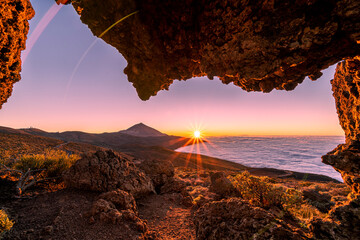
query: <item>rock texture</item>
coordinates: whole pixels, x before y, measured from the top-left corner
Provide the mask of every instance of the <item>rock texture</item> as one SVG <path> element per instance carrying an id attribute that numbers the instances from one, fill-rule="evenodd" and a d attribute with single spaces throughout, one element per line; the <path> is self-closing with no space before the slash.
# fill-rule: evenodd
<path id="1" fill-rule="evenodd" d="M 64 181 L 68 187 L 80 189 L 104 192 L 120 189 L 129 192 L 136 198 L 146 195 L 155 191 L 150 178 L 145 173 L 141 171 L 130 161 L 126 158 L 118 155 L 111 151 L 99 151 L 94 154 L 84 156 L 73 165 L 69 170 L 64 173 Z"/>
<path id="2" fill-rule="evenodd" d="M 160 188 L 167 183 L 173 181 L 174 171 L 174 167 L 171 161 L 166 159 L 145 159 L 147 160 L 142 160 L 137 164 L 136 165 L 142 170 L 150 177 L 157 192 L 160 193 Z"/>
<path id="3" fill-rule="evenodd" d="M 331 195 L 326 193 L 319 193 L 321 192 L 314 190 L 316 189 L 306 189 L 302 191 L 303 199 L 307 201 L 310 204 L 315 207 L 320 211 L 324 213 L 327 213 L 335 204 L 335 203 L 331 201 Z"/>
<path id="4" fill-rule="evenodd" d="M 273 0 L 251 1 L 233 0 L 189 1 L 137 0 L 114 1 L 80 0 L 73 4 L 81 15 L 81 19 L 96 36 L 100 36 L 107 28 L 123 17 L 138 10 L 139 12 L 118 24 L 101 38 L 118 49 L 128 62 L 125 72 L 137 91 L 140 98 L 145 100 L 163 89 L 168 89 L 174 79 L 184 80 L 197 76 L 219 77 L 223 83 L 227 84 L 232 82 L 247 91 L 258 91 L 269 92 L 274 89 L 292 90 L 308 76 L 314 80 L 321 76 L 321 70 L 345 58 L 360 54 L 360 48 L 357 42 L 360 38 L 360 2 L 356 0 L 315 0 L 279 1 Z"/>
<path id="5" fill-rule="evenodd" d="M 133 225 L 132 229 L 135 229 L 140 232 L 144 233 L 147 229 L 146 223 L 138 217 L 138 214 L 135 200 L 132 195 L 127 192 L 118 189 L 116 190 L 101 194 L 98 198 L 93 204 L 90 211 L 87 215 L 91 216 L 90 217 L 90 223 L 98 220 L 102 222 L 123 225 L 128 224 Z"/>
<path id="6" fill-rule="evenodd" d="M 358 198 L 353 199 L 349 204 L 336 208 L 330 212 L 330 219 L 333 221 L 324 221 L 321 219 L 316 219 L 311 222 L 311 229 L 315 239 L 327 239 L 331 240 L 344 239 L 358 239 L 360 235 L 360 197 L 356 197 Z"/>
<path id="7" fill-rule="evenodd" d="M 306 239 L 305 235 L 299 230 L 294 228 L 277 218 L 269 212 L 257 207 L 254 207 L 239 198 L 231 198 L 224 200 L 211 202 L 206 204 L 195 212 L 194 222 L 196 227 L 196 231 L 197 239 L 215 240 L 220 239 L 227 240 L 240 239 L 238 240 L 258 239 L 256 240 L 265 239 L 282 239 Z"/>
<path id="8" fill-rule="evenodd" d="M 29 0 L 1 0 L 0 9 L 0 109 L 10 96 L 12 92 L 13 84 L 20 80 L 21 63 L 20 54 L 21 56 L 21 51 L 25 49 L 25 43 L 29 27 L 28 21 L 34 16 L 34 11 Z"/>
<path id="9" fill-rule="evenodd" d="M 216 172 L 210 174 L 211 183 L 209 188 L 209 192 L 210 191 L 217 194 L 221 198 L 232 196 L 239 196 L 240 194 L 232 183 L 227 177 L 227 175 L 223 172 Z"/>
<path id="10" fill-rule="evenodd" d="M 360 96 L 360 57 L 354 57 L 338 64 L 335 76 L 332 82 L 333 95 L 335 99 L 337 111 L 339 116 L 340 123 L 346 135 L 346 143 L 339 146 L 326 155 L 322 157 L 323 162 L 332 166 L 341 173 L 344 180 L 351 187 L 353 192 L 360 195 Z"/>
<path id="11" fill-rule="evenodd" d="M 348 204 L 334 209 L 330 215 L 332 221 L 328 222 L 317 220 L 312 223 L 314 235 L 318 239 L 355 239 L 359 237 L 360 233 L 360 177 L 360 97 L 360 56 L 342 62 L 337 65 L 336 73 L 334 78 L 331 82 L 340 124 L 345 132 L 346 140 L 345 144 L 342 144 L 326 155 L 322 157 L 323 162 L 332 166 L 340 172 L 345 182 L 351 187 L 352 193 L 355 198 Z"/>

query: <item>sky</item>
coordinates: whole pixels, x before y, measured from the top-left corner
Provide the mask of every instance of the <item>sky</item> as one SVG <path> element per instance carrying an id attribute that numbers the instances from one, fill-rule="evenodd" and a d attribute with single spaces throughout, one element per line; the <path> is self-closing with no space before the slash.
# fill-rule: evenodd
<path id="1" fill-rule="evenodd" d="M 332 96 L 330 81 L 334 76 L 335 65 L 323 71 L 323 77 L 314 82 L 307 79 L 292 92 L 274 90 L 270 93 L 249 93 L 231 84 L 225 85 L 215 78 L 211 81 L 205 77 L 191 79 L 186 81 L 175 81 L 170 87 L 169 91 L 161 91 L 154 97 L 147 101 L 140 100 L 132 84 L 128 82 L 123 70 L 127 65 L 126 61 L 117 50 L 100 39 L 96 39 L 86 25 L 82 24 L 79 17 L 70 5 L 59 7 L 49 0 L 31 0 L 36 13 L 35 17 L 30 21 L 30 30 L 27 43 L 27 50 L 23 52 L 22 80 L 14 85 L 13 93 L 0 111 L 0 125 L 15 128 L 35 127 L 48 131 L 71 131 L 76 130 L 96 133 L 120 131 L 141 122 L 168 134 L 185 135 L 198 128 L 207 136 L 219 135 L 223 136 L 230 135 L 343 135 L 336 112 L 334 100 Z M 82 57 L 92 44 L 94 45 L 79 64 Z"/>

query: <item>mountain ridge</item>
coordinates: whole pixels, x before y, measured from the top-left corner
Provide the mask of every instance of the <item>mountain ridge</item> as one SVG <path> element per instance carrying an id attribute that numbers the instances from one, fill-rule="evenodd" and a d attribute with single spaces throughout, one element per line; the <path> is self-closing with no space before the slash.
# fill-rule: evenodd
<path id="1" fill-rule="evenodd" d="M 169 136 L 153 128 L 146 125 L 141 122 L 141 123 L 136 124 L 125 130 L 122 130 L 118 132 L 134 136 L 143 137 L 156 137 Z"/>
<path id="2" fill-rule="evenodd" d="M 176 149 L 183 146 L 190 138 L 186 138 L 177 136 L 171 136 L 163 133 L 142 123 L 138 123 L 127 129 L 116 132 L 92 133 L 77 131 L 53 132 L 48 132 L 35 128 L 30 128 L 14 129 L 6 127 L 0 127 L 0 132 L 7 133 L 28 134 L 58 139 L 67 142 L 73 142 L 86 143 L 101 147 L 110 148 L 121 151 L 123 147 L 130 144 L 138 144 L 148 146 L 160 146 L 172 149 Z"/>

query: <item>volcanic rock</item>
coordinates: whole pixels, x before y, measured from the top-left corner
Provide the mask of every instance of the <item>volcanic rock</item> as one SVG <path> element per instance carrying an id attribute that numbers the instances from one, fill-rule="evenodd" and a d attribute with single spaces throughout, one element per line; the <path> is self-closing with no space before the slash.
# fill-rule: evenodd
<path id="1" fill-rule="evenodd" d="M 324 213 L 327 213 L 335 204 L 335 203 L 331 201 L 331 195 L 325 193 L 321 193 L 317 191 L 314 189 L 306 189 L 302 191 L 302 193 L 304 200 L 307 200 L 307 202 L 315 207 L 320 211 Z"/>
<path id="2" fill-rule="evenodd" d="M 213 192 L 217 194 L 222 198 L 224 197 L 235 196 L 239 196 L 239 194 L 238 192 L 229 179 L 227 178 L 225 173 L 223 172 L 214 172 L 216 173 L 211 173 L 210 177 L 211 181 L 210 188 L 209 186 L 209 191 Z"/>
<path id="3" fill-rule="evenodd" d="M 104 193 L 103 193 L 97 198 L 102 199 L 108 201 L 112 203 L 117 207 L 115 208 L 122 210 L 129 209 L 137 213 L 137 209 L 135 200 L 131 194 L 127 192 L 126 192 L 119 189 L 116 190 Z"/>
<path id="4" fill-rule="evenodd" d="M 35 13 L 31 5 L 29 0 L 2 0 L 0 6 L 0 109 L 10 96 L 12 92 L 12 88 L 14 83 L 20 80 L 21 62 L 20 55 L 21 57 L 21 51 L 25 49 L 25 43 L 29 27 L 28 21 L 33 17 Z"/>
<path id="5" fill-rule="evenodd" d="M 94 202 L 90 211 L 87 215 L 89 216 L 92 221 L 100 220 L 101 222 L 124 225 L 125 224 L 130 224 L 134 225 L 137 230 L 144 233 L 147 229 L 146 223 L 138 217 L 138 214 L 136 206 L 135 200 L 132 195 L 124 191 L 118 189 L 113 191 L 101 194 L 98 199 Z"/>
<path id="6" fill-rule="evenodd" d="M 137 91 L 140 98 L 145 100 L 163 89 L 167 90 L 175 79 L 184 80 L 198 76 L 219 77 L 224 84 L 232 83 L 247 91 L 258 91 L 269 92 L 275 88 L 282 90 L 292 90 L 308 76 L 314 81 L 322 75 L 320 71 L 345 58 L 352 57 L 360 54 L 360 48 L 358 42 L 360 38 L 360 1 L 353 0 L 328 1 L 324 0 L 270 1 L 266 0 L 258 1 L 221 0 L 199 1 L 127 0 L 123 1 L 107 0 L 103 1 L 91 0 L 79 0 L 73 4 L 81 15 L 82 22 L 88 25 L 94 35 L 101 36 L 104 41 L 118 49 L 128 62 L 125 72 Z M 136 11 L 136 13 L 115 26 L 102 36 L 103 32 L 120 19 Z"/>
<path id="7" fill-rule="evenodd" d="M 180 199 L 181 204 L 182 204 L 187 207 L 191 207 L 193 204 L 193 200 L 191 196 L 187 190 L 186 189 L 186 184 L 181 180 L 177 178 L 174 178 L 170 181 L 169 181 L 161 187 L 160 192 L 162 194 L 178 194 Z"/>
<path id="8" fill-rule="evenodd" d="M 242 240 L 255 239 L 259 240 L 264 239 L 306 239 L 305 235 L 300 230 L 296 229 L 277 218 L 269 212 L 261 208 L 252 206 L 246 202 L 238 198 L 232 198 L 208 203 L 195 212 L 194 221 L 196 228 L 197 239 L 201 240 L 202 239 L 212 240 L 219 239 L 230 240 L 237 239 Z"/>
<path id="9" fill-rule="evenodd" d="M 360 96 L 360 57 L 354 57 L 338 64 L 336 71 L 335 78 L 331 81 L 333 93 L 335 100 L 337 111 L 341 125 L 345 133 L 346 139 L 346 143 L 339 146 L 326 155 L 322 157 L 323 162 L 332 166 L 341 173 L 344 180 L 352 189 L 353 193 L 360 194 Z"/>
<path id="10" fill-rule="evenodd" d="M 313 234 L 315 239 L 333 240 L 342 239 L 358 239 L 360 235 L 360 197 L 358 197 L 349 202 L 349 204 L 336 208 L 330 212 L 330 221 L 325 221 L 321 219 L 314 219 L 311 223 L 311 230 Z"/>
<path id="11" fill-rule="evenodd" d="M 150 178 L 145 173 L 141 171 L 129 160 L 126 157 L 118 155 L 111 151 L 99 151 L 94 154 L 85 155 L 72 166 L 69 170 L 64 173 L 64 181 L 68 187 L 80 189 L 104 192 L 120 189 L 129 192 L 136 198 L 146 195 L 155 191 Z"/>
<path id="12" fill-rule="evenodd" d="M 141 160 L 140 163 L 136 164 L 136 166 L 145 172 L 147 176 L 149 176 L 153 182 L 153 184 L 155 188 L 158 193 L 160 192 L 160 188 L 167 183 L 173 181 L 174 171 L 174 167 L 171 161 L 167 160 L 159 159 L 147 159 L 145 160 Z"/>

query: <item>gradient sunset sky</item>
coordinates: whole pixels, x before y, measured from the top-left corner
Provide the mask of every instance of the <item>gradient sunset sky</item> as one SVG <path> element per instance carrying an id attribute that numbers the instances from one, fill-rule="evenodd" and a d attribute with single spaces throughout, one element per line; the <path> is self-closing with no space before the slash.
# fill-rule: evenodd
<path id="1" fill-rule="evenodd" d="M 212 135 L 343 135 L 336 112 L 334 100 L 332 96 L 330 81 L 334 76 L 335 65 L 324 71 L 323 77 L 314 82 L 307 79 L 292 92 L 274 91 L 268 94 L 260 93 L 248 93 L 232 85 L 224 85 L 216 78 L 211 81 L 206 78 L 198 78 L 185 81 L 175 81 L 168 91 L 162 91 L 147 101 L 141 101 L 123 71 L 127 64 L 125 60 L 116 50 L 99 39 L 88 53 L 71 79 L 74 69 L 84 53 L 96 39 L 86 25 L 82 24 L 79 17 L 71 6 L 53 7 L 53 1 L 43 0 L 31 0 L 37 15 L 31 20 L 27 52 L 23 52 L 23 60 L 22 80 L 15 84 L 13 94 L 0 111 L 0 125 L 15 128 L 35 127 L 48 131 L 59 131 L 76 130 L 90 132 L 106 132 L 119 131 L 137 123 L 142 122 L 165 133 L 183 135 L 192 130 L 193 126 L 201 126 L 207 136 Z M 41 21 L 41 25 L 34 31 Z M 47 11 L 52 7 L 51 13 Z"/>

